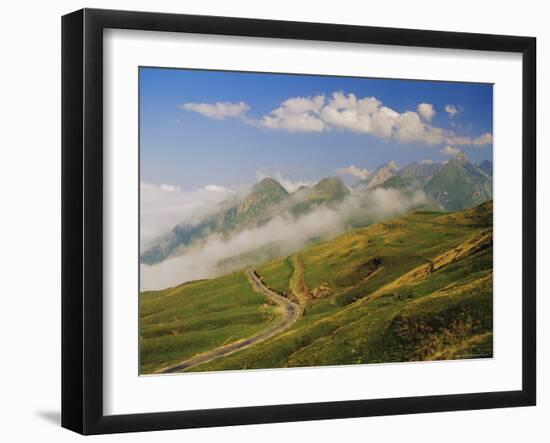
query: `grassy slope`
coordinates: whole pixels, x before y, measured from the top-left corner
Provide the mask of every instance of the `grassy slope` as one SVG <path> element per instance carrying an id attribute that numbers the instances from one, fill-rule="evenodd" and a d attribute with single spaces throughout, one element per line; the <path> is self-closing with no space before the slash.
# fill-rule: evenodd
<path id="1" fill-rule="evenodd" d="M 301 251 L 300 256 L 305 268 L 305 284 L 310 290 L 321 285 L 330 287 L 332 295 L 313 301 L 306 309 L 304 317 L 284 334 L 220 360 L 203 365 L 192 370 L 214 370 L 344 364 L 453 358 L 487 357 L 492 355 L 492 201 L 475 208 L 447 215 L 435 212 L 416 213 L 345 234 L 332 241 Z M 272 262 L 259 270 L 269 284 L 287 288 L 289 283 L 288 258 L 277 262 Z"/>
<path id="2" fill-rule="evenodd" d="M 151 373 L 158 369 L 227 343 L 249 336 L 269 326 L 279 315 L 275 307 L 266 304 L 265 296 L 254 292 L 244 273 L 234 273 L 216 279 L 187 283 L 183 285 L 161 291 L 144 292 L 140 296 L 140 346 L 141 356 L 140 369 L 141 373 Z"/>
<path id="3" fill-rule="evenodd" d="M 464 169 L 464 166 L 458 164 L 455 160 L 451 160 L 427 183 L 424 189 L 428 195 L 434 198 L 448 210 L 457 210 L 470 207 L 476 205 L 490 197 L 492 194 L 492 183 L 487 177 L 480 174 L 472 173 L 473 165 L 466 166 L 468 170 Z"/>
<path id="4" fill-rule="evenodd" d="M 277 291 L 281 293 L 289 291 L 289 283 L 294 271 L 290 256 L 282 260 L 277 260 L 269 262 L 257 268 L 257 272 L 264 277 L 265 284 L 273 288 Z"/>

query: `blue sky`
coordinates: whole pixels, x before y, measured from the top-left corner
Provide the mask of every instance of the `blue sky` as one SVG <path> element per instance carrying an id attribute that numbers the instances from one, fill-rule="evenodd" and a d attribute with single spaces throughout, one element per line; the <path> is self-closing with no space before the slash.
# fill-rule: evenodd
<path id="1" fill-rule="evenodd" d="M 359 179 L 369 171 L 393 159 L 400 167 L 414 161 L 430 160 L 447 161 L 457 149 L 463 150 L 474 163 L 487 159 L 492 160 L 493 104 L 492 85 L 481 84 L 359 78 L 148 68 L 140 68 L 140 118 L 141 180 L 148 183 L 173 185 L 185 189 L 199 189 L 211 184 L 233 188 L 252 183 L 261 175 L 281 175 L 290 180 L 315 181 L 323 177 L 339 175 L 349 183 Z"/>

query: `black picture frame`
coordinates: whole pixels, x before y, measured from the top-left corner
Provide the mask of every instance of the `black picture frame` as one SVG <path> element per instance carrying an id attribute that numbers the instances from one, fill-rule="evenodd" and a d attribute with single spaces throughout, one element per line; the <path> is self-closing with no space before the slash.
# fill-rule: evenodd
<path id="1" fill-rule="evenodd" d="M 207 16 L 83 9 L 64 16 L 62 20 L 62 426 L 82 434 L 96 434 L 311 420 L 526 406 L 536 405 L 536 38 L 526 37 L 416 30 Z M 103 31 L 107 28 L 324 41 L 507 52 L 522 54 L 523 76 L 522 163 L 523 185 L 522 353 L 522 390 L 493 392 L 280 405 L 120 415 L 104 415 L 103 408 L 103 171 Z"/>

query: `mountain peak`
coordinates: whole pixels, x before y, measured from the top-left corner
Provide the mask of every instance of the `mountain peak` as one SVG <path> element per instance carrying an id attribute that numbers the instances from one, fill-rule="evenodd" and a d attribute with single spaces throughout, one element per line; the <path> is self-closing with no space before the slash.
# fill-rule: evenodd
<path id="1" fill-rule="evenodd" d="M 325 205 L 330 206 L 342 200 L 351 193 L 339 177 L 329 177 L 321 180 L 312 187 L 302 187 L 292 195 L 299 196 L 294 200 L 295 204 L 291 207 L 290 211 L 295 217 L 309 212 L 317 205 Z"/>
<path id="2" fill-rule="evenodd" d="M 266 177 L 260 181 L 255 184 L 252 188 L 252 194 L 263 193 L 273 193 L 286 195 L 289 193 L 285 189 L 279 182 L 274 179 L 270 177 Z"/>
<path id="3" fill-rule="evenodd" d="M 392 160 L 387 163 L 379 167 L 366 179 L 359 182 L 361 185 L 366 184 L 366 188 L 372 188 L 381 184 L 387 180 L 395 175 L 399 169 L 398 164 Z"/>
<path id="4" fill-rule="evenodd" d="M 390 160 L 385 166 L 387 169 L 394 172 L 398 170 L 399 168 L 397 164 L 394 160 Z"/>
<path id="5" fill-rule="evenodd" d="M 324 178 L 317 183 L 317 184 L 313 187 L 318 189 L 320 188 L 336 186 L 345 186 L 341 179 L 338 177 L 327 177 L 329 178 Z"/>
<path id="6" fill-rule="evenodd" d="M 319 181 L 313 188 L 314 191 L 321 192 L 329 195 L 333 198 L 340 198 L 350 193 L 348 189 L 343 182 L 339 177 L 328 177 L 330 178 L 325 178 Z"/>
<path id="7" fill-rule="evenodd" d="M 462 164 L 468 163 L 469 161 L 468 157 L 466 155 L 463 151 L 459 151 L 455 158 L 455 160 Z"/>
<path id="8" fill-rule="evenodd" d="M 396 174 L 403 177 L 408 177 L 427 178 L 431 177 L 441 170 L 443 164 L 432 160 L 428 161 L 424 160 L 420 162 L 414 162 L 405 166 L 400 171 Z"/>
<path id="9" fill-rule="evenodd" d="M 483 162 L 478 165 L 478 168 L 491 177 L 493 176 L 493 164 L 492 162 L 488 160 L 484 160 Z"/>
<path id="10" fill-rule="evenodd" d="M 463 152 L 459 152 L 456 157 L 452 159 L 436 174 L 428 181 L 424 187 L 426 194 L 446 210 L 453 211 L 459 210 L 474 206 L 486 200 L 492 198 L 492 179 L 484 172 L 476 166 L 471 163 Z"/>

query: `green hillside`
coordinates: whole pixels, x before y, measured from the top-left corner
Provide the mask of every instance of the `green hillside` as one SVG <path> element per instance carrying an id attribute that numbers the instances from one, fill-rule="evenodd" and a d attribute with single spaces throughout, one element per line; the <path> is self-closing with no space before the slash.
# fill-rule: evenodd
<path id="1" fill-rule="evenodd" d="M 275 307 L 267 304 L 265 298 L 253 290 L 243 273 L 236 273 L 210 280 L 191 282 L 161 291 L 148 291 L 140 294 L 140 373 L 149 373 L 218 346 L 247 337 L 267 327 L 278 319 L 279 313 Z"/>
<path id="2" fill-rule="evenodd" d="M 451 160 L 441 168 L 441 170 L 428 181 L 424 187 L 426 194 L 441 205 L 445 209 L 453 211 L 472 207 L 485 201 L 492 198 L 492 179 L 480 169 L 473 165 L 469 161 L 463 153 L 459 153 L 456 158 Z"/>
<path id="3" fill-rule="evenodd" d="M 323 179 L 311 188 L 307 187 L 301 187 L 293 196 L 295 200 L 291 203 L 290 212 L 295 216 L 299 216 L 308 213 L 318 205 L 325 204 L 332 207 L 335 203 L 340 202 L 351 193 L 349 191 L 340 178 L 334 177 Z"/>
<path id="4" fill-rule="evenodd" d="M 484 357 L 492 357 L 492 200 L 471 209 L 447 214 L 430 211 L 418 212 L 350 232 L 282 259 L 269 262 L 255 268 L 265 284 L 298 304 L 302 311 L 302 317 L 283 333 L 232 354 L 189 369 L 194 371 L 306 366 Z M 275 320 L 277 314 L 261 295 L 253 292 L 242 272 L 206 281 L 191 283 L 171 290 L 141 294 L 142 371 L 147 372 L 216 347 L 225 342 L 251 335 Z"/>
<path id="5" fill-rule="evenodd" d="M 412 191 L 421 190 L 426 181 L 424 178 L 420 178 L 409 176 L 404 177 L 397 175 L 390 178 L 374 188 L 375 189 L 394 189 L 404 191 Z"/>
<path id="6" fill-rule="evenodd" d="M 483 162 L 478 165 L 478 168 L 484 172 L 484 173 L 490 177 L 494 176 L 493 175 L 493 164 L 492 162 L 488 160 L 484 160 Z"/>
<path id="7" fill-rule="evenodd" d="M 399 172 L 399 176 L 404 177 L 408 177 L 425 178 L 430 177 L 436 174 L 440 171 L 444 164 L 437 162 L 429 162 L 419 163 L 415 162 L 408 165 L 402 168 Z"/>
<path id="8" fill-rule="evenodd" d="M 299 254 L 305 268 L 304 283 L 312 295 L 303 317 L 284 334 L 225 358 L 197 367 L 192 370 L 214 370 L 327 365 L 482 357 L 492 357 L 492 201 L 473 209 L 447 215 L 434 212 L 417 213 L 346 234 L 330 242 L 313 247 Z M 263 269 L 268 280 L 270 268 L 278 272 L 274 279 L 281 288 L 290 273 L 280 271 L 288 267 L 286 259 Z M 322 294 L 318 299 L 312 294 Z"/>

